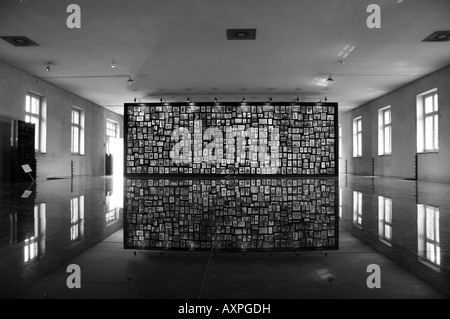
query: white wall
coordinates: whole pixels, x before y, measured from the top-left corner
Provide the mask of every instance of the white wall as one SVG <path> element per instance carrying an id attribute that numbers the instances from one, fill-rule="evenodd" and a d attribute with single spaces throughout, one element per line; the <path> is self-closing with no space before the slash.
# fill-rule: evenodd
<path id="1" fill-rule="evenodd" d="M 372 157 L 375 164 L 375 175 L 405 178 L 414 178 L 414 157 L 417 152 L 416 141 L 416 96 L 437 87 L 439 100 L 439 153 L 419 154 L 418 167 L 418 178 L 421 180 L 450 183 L 450 66 L 425 76 L 394 91 L 357 108 L 340 116 L 343 133 L 342 157 L 340 165 L 340 173 L 345 173 L 345 163 L 347 159 L 347 172 L 350 174 L 371 175 Z M 392 156 L 378 156 L 378 109 L 391 105 L 392 127 Z M 353 158 L 352 149 L 352 120 L 358 116 L 362 116 L 363 124 L 363 158 Z"/>
<path id="2" fill-rule="evenodd" d="M 0 62 L 0 182 L 7 182 L 9 178 L 9 133 L 8 129 L 10 121 L 14 119 L 25 120 L 25 97 L 28 91 L 36 92 L 46 97 L 47 105 L 47 152 L 43 154 L 37 154 L 37 171 L 38 179 L 44 179 L 50 177 L 69 177 L 71 172 L 71 159 L 75 164 L 75 175 L 104 175 L 106 130 L 106 119 L 109 118 L 120 123 L 120 135 L 123 131 L 123 117 L 107 110 L 100 106 L 46 82 L 18 69 L 4 63 Z M 85 156 L 71 155 L 71 113 L 72 105 L 85 110 Z"/>

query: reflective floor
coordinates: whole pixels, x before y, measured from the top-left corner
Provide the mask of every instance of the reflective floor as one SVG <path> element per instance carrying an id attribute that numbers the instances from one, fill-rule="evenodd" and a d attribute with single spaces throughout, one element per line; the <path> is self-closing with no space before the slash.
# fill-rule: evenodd
<path id="1" fill-rule="evenodd" d="M 332 189 L 330 184 L 313 181 L 309 188 L 325 199 L 304 197 L 305 183 L 286 179 L 278 181 L 258 180 L 217 181 L 212 192 L 212 181 L 192 180 L 191 185 L 150 184 L 144 185 L 136 183 L 104 177 L 45 181 L 34 184 L 0 185 L 0 297 L 5 298 L 445 298 L 449 297 L 450 185 L 407 181 L 400 179 L 343 175 L 339 179 L 339 187 Z M 69 289 L 65 283 L 69 274 L 65 271 L 71 263 L 81 267 L 81 289 Z M 380 265 L 381 289 L 368 289 L 367 284 L 367 267 L 372 264 Z M 332 192 L 340 202 L 335 210 L 328 208 L 326 198 L 333 202 Z M 306 201 L 310 201 L 316 216 L 306 215 Z M 185 207 L 182 219 L 174 213 L 182 213 L 177 207 Z M 233 196 L 240 197 L 233 205 Z M 330 227 L 331 215 L 336 218 Z M 123 219 L 124 199 L 126 212 Z M 133 197 L 138 202 L 127 201 Z"/>
<path id="2" fill-rule="evenodd" d="M 8 185 L 0 185 L 0 297 L 7 297 L 13 295 L 61 265 L 67 264 L 70 260 L 122 228 L 122 209 L 123 191 L 122 180 L 115 184 L 111 179 L 101 178 L 94 179 L 65 179 L 40 182 L 36 185 L 31 183 Z"/>
<path id="3" fill-rule="evenodd" d="M 293 178 L 240 178 L 232 176 L 228 178 L 200 179 L 125 179 L 125 244 L 126 248 L 147 249 L 178 249 L 242 251 L 288 251 L 338 249 L 338 213 L 337 178 L 309 178 L 305 179 Z"/>

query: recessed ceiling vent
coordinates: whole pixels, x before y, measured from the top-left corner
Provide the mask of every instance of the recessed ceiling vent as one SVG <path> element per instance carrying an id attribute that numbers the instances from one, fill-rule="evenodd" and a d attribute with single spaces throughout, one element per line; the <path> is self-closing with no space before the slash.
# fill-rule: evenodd
<path id="1" fill-rule="evenodd" d="M 256 29 L 227 29 L 227 39 L 230 40 L 255 40 L 256 38 Z"/>
<path id="2" fill-rule="evenodd" d="M 2 36 L 1 38 L 7 42 L 13 45 L 18 47 L 22 47 L 39 46 L 37 43 L 24 36 Z"/>
<path id="3" fill-rule="evenodd" d="M 450 41 L 450 31 L 437 31 L 435 32 L 423 40 L 422 42 L 446 42 Z"/>

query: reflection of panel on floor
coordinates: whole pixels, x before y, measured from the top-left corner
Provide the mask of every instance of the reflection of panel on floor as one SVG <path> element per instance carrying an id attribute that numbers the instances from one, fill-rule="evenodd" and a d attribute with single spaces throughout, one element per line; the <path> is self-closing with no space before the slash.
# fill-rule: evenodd
<path id="1" fill-rule="evenodd" d="M 332 178 L 322 179 L 250 179 L 176 180 L 126 179 L 124 243 L 125 248 L 154 249 L 268 249 L 283 250 L 334 249 L 338 249 L 337 187 L 337 180 Z"/>
<path id="2" fill-rule="evenodd" d="M 21 189 L 16 192 L 15 201 L 16 210 L 11 219 L 15 224 L 12 228 L 16 232 L 13 236 L 16 242 L 22 242 L 29 238 L 34 236 L 35 232 L 35 210 L 36 188 L 34 183 L 27 188 Z M 26 197 L 24 196 L 25 190 L 28 192 Z"/>

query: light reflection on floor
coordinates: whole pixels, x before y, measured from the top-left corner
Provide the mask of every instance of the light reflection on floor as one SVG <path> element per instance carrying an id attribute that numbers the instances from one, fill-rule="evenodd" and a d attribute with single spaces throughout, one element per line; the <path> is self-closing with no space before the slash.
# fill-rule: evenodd
<path id="1" fill-rule="evenodd" d="M 0 297 L 10 295 L 31 283 L 59 265 L 63 264 L 122 228 L 123 186 L 123 180 L 116 180 L 101 178 L 94 179 L 77 179 L 72 183 L 69 179 L 38 182 L 38 184 L 26 184 L 0 185 Z"/>
<path id="2" fill-rule="evenodd" d="M 450 240 L 450 185 L 435 183 L 410 181 L 390 178 L 351 176 L 342 175 L 340 179 L 340 205 L 341 225 L 363 242 L 383 254 L 420 278 L 449 293 L 450 289 L 450 278 L 449 274 L 450 258 L 449 248 Z"/>
<path id="3" fill-rule="evenodd" d="M 339 179 L 338 196 L 340 200 L 336 212 L 339 217 L 339 249 L 322 252 L 255 252 L 244 256 L 240 253 L 225 253 L 215 248 L 212 259 L 207 249 L 188 256 L 179 251 L 165 251 L 163 257 L 156 251 L 149 251 L 123 250 L 122 233 L 123 182 L 102 177 L 67 180 L 44 181 L 34 184 L 0 185 L 0 297 L 41 298 L 43 291 L 53 291 L 52 297 L 96 298 L 116 296 L 142 298 L 229 298 L 349 298 L 354 297 L 373 298 L 418 298 L 443 297 L 429 286 L 449 294 L 450 198 L 450 185 L 407 181 L 391 178 L 377 178 L 343 175 Z M 78 292 L 69 291 L 65 285 L 65 266 L 76 261 L 84 266 L 85 289 Z M 365 285 L 366 268 L 369 263 L 381 264 L 383 289 L 370 291 Z M 292 231 L 285 228 L 285 240 L 295 239 Z"/>

